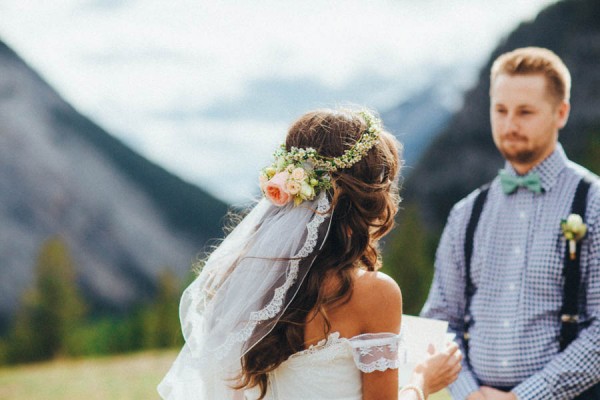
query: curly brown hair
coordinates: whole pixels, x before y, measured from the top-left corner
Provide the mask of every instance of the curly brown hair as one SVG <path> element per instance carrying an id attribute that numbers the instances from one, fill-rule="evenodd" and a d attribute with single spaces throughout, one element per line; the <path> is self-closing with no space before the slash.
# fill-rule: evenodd
<path id="1" fill-rule="evenodd" d="M 268 373 L 274 370 L 291 355 L 305 348 L 304 330 L 307 322 L 320 314 L 325 320 L 325 336 L 330 332 L 330 326 L 325 310 L 329 306 L 343 304 L 351 298 L 353 287 L 352 272 L 357 266 L 373 272 L 380 268 L 378 241 L 392 229 L 399 202 L 400 143 L 388 132 L 382 131 L 378 142 L 361 161 L 346 169 L 342 169 L 332 173 L 332 188 L 328 194 L 334 210 L 328 237 L 296 295 L 272 331 L 243 356 L 238 388 L 260 387 L 260 400 L 266 395 L 268 383 Z M 367 129 L 367 123 L 358 111 L 346 110 L 317 110 L 303 115 L 291 126 L 286 139 L 286 147 L 313 148 L 322 156 L 336 157 L 341 155 L 356 142 Z M 324 283 L 327 276 L 335 276 L 339 282 L 334 293 L 325 293 Z"/>

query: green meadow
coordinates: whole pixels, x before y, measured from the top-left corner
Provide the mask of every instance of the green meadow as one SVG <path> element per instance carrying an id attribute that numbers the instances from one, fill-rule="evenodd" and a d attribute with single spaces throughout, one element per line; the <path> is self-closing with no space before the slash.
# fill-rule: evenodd
<path id="1" fill-rule="evenodd" d="M 175 349 L 166 351 L 150 351 L 133 354 L 94 358 L 57 360 L 48 362 L 0 368 L 0 400 L 146 400 L 159 399 L 155 387 L 169 368 L 178 353 Z M 439 393 L 428 398 L 432 400 L 449 400 L 447 393 Z"/>
<path id="2" fill-rule="evenodd" d="M 177 353 L 174 349 L 169 351 L 152 351 L 126 355 L 80 359 L 67 359 L 41 363 L 0 368 L 0 400 L 118 400 L 159 399 L 155 387 L 169 368 Z"/>

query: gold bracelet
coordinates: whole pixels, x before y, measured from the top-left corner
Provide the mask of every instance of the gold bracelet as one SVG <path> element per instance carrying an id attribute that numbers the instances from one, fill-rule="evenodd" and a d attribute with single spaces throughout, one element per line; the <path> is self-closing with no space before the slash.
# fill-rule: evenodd
<path id="1" fill-rule="evenodd" d="M 416 393 L 419 400 L 426 400 L 422 389 L 415 385 L 409 384 L 404 386 L 403 386 L 401 390 L 399 391 L 402 392 L 408 390 L 414 390 Z"/>

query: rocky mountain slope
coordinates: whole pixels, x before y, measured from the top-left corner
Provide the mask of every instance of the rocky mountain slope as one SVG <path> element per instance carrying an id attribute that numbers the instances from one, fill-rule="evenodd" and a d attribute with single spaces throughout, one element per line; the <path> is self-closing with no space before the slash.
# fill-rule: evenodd
<path id="1" fill-rule="evenodd" d="M 448 122 L 453 115 L 453 110 L 444 100 L 444 91 L 458 91 L 458 89 L 435 79 L 431 84 L 401 103 L 381 115 L 385 128 L 396 136 L 403 146 L 403 156 L 406 168 L 405 175 L 409 174 L 427 147 Z"/>
<path id="2" fill-rule="evenodd" d="M 171 268 L 181 276 L 185 275 L 193 261 L 209 238 L 221 235 L 221 220 L 227 206 L 194 186 L 179 179 L 135 153 L 69 105 L 10 49 L 0 41 L 0 320 L 5 321 L 14 310 L 24 289 L 30 285 L 37 252 L 45 239 L 59 234 L 68 245 L 78 270 L 79 281 L 86 297 L 96 308 L 120 309 L 152 294 L 158 273 L 165 268 Z"/>

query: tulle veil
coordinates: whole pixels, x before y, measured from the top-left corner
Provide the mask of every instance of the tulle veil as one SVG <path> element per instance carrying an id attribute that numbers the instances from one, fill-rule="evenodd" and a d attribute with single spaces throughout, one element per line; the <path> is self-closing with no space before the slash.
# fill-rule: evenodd
<path id="1" fill-rule="evenodd" d="M 158 387 L 159 394 L 165 399 L 171 400 L 208 399 L 243 399 L 243 393 L 232 389 L 240 372 L 242 356 L 271 331 L 296 294 L 327 237 L 331 220 L 331 208 L 327 193 L 323 191 L 311 201 L 306 201 L 296 206 L 292 202 L 280 207 L 263 198 L 211 254 L 197 278 L 184 292 L 180 305 L 180 317 L 185 344 L 171 368 Z"/>

